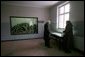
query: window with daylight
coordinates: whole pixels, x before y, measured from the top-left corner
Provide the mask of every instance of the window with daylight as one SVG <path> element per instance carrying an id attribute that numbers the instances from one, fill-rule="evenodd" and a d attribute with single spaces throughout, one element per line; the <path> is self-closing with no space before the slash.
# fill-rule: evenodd
<path id="1" fill-rule="evenodd" d="M 62 4 L 57 7 L 57 26 L 58 30 L 60 28 L 65 28 L 66 24 L 66 21 L 69 20 L 69 16 L 70 8 L 70 3 L 68 1 Z"/>

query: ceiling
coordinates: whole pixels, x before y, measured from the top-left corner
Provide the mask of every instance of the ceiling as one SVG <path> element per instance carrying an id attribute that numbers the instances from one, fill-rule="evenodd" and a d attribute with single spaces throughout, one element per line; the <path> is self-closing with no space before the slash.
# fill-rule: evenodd
<path id="1" fill-rule="evenodd" d="M 51 6 L 54 5 L 60 1 L 1 1 L 1 4 L 5 4 L 12 5 L 21 6 L 34 7 L 46 8 Z"/>

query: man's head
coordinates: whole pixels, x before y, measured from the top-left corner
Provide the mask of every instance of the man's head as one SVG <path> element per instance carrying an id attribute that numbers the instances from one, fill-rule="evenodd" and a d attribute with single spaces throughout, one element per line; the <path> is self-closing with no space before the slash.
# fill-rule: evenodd
<path id="1" fill-rule="evenodd" d="M 66 24 L 72 26 L 72 23 L 70 21 L 66 21 Z"/>
<path id="2" fill-rule="evenodd" d="M 66 21 L 66 24 L 70 24 L 71 22 L 70 21 Z"/>

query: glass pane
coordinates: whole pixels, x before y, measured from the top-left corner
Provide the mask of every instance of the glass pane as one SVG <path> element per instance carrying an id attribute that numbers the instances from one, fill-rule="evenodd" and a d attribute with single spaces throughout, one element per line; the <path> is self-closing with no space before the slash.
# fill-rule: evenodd
<path id="1" fill-rule="evenodd" d="M 65 15 L 64 26 L 65 28 L 66 24 L 66 21 L 70 20 L 69 19 L 69 13 L 68 13 L 66 14 Z"/>
<path id="2" fill-rule="evenodd" d="M 64 13 L 64 6 L 63 6 L 61 7 L 60 8 L 60 14 Z"/>
<path id="3" fill-rule="evenodd" d="M 69 20 L 69 13 L 65 14 L 65 19 L 66 21 Z"/>
<path id="4" fill-rule="evenodd" d="M 65 12 L 69 12 L 70 10 L 70 4 L 66 4 L 65 7 Z"/>
<path id="5" fill-rule="evenodd" d="M 59 26 L 57 27 L 62 28 L 63 28 L 63 23 L 64 15 L 60 15 L 59 18 Z"/>

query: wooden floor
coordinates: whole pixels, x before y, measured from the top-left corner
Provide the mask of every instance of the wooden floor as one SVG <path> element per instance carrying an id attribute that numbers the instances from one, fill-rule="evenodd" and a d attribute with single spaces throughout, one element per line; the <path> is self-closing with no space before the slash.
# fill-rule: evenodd
<path id="1" fill-rule="evenodd" d="M 56 44 L 55 44 L 54 40 L 51 40 L 51 48 L 46 48 L 44 45 L 44 40 L 42 39 L 31 39 L 33 40 L 29 39 L 31 40 L 25 40 L 15 41 L 11 41 L 1 42 L 1 56 L 83 56 L 83 55 L 75 51 L 73 51 L 70 53 L 66 53 L 63 51 L 58 49 Z"/>

